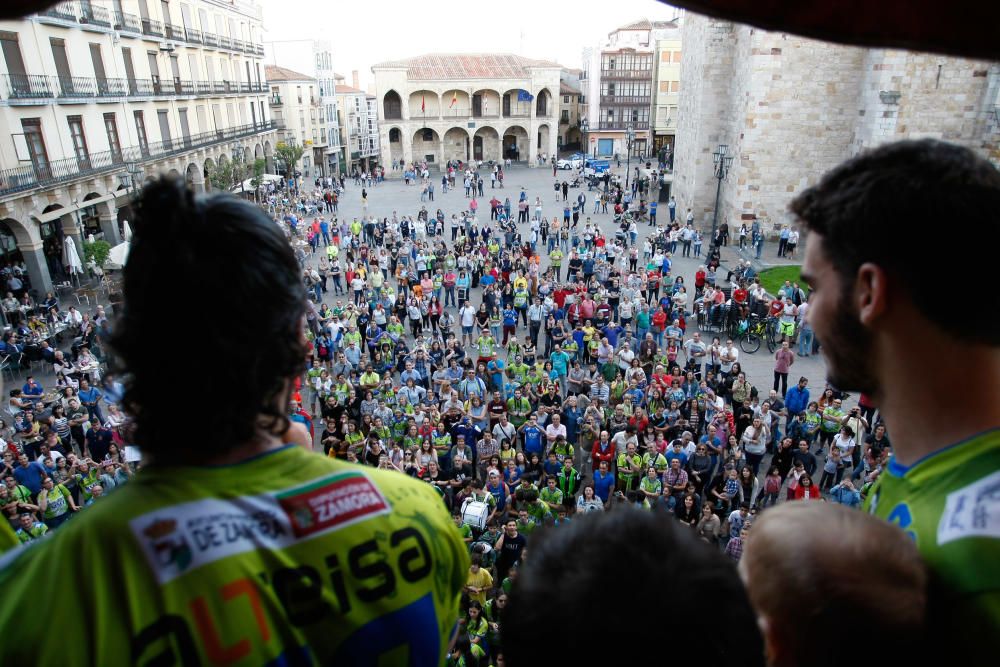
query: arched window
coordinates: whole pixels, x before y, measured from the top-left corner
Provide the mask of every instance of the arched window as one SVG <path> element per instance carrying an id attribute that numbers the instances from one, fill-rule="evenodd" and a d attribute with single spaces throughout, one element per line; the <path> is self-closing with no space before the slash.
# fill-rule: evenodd
<path id="1" fill-rule="evenodd" d="M 383 103 L 384 117 L 385 120 L 401 119 L 401 97 L 394 91 L 389 91 L 384 97 Z"/>

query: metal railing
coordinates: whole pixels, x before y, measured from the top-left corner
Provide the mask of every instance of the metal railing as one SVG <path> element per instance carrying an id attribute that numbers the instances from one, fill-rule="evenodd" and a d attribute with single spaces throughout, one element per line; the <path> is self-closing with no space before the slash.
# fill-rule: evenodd
<path id="1" fill-rule="evenodd" d="M 17 167 L 0 171 L 0 196 L 21 192 L 110 171 L 123 169 L 126 163 L 131 161 L 140 162 L 167 157 L 175 154 L 277 129 L 275 122 L 261 122 L 173 139 L 168 139 L 143 146 L 130 146 L 118 151 L 105 151 L 88 155 L 84 158 L 72 158 Z"/>
<path id="2" fill-rule="evenodd" d="M 203 40 L 202 34 L 204 34 L 199 30 L 191 28 L 186 28 L 187 39 L 188 43 L 201 44 Z"/>
<path id="3" fill-rule="evenodd" d="M 648 122 L 615 121 L 600 121 L 598 129 L 603 130 L 616 130 L 625 131 L 628 125 L 637 130 L 648 130 L 649 126 Z"/>
<path id="4" fill-rule="evenodd" d="M 71 21 L 77 20 L 74 4 L 70 2 L 62 2 L 38 14 L 43 17 L 53 18 Z"/>
<path id="5" fill-rule="evenodd" d="M 603 105 L 639 105 L 648 106 L 651 102 L 651 96 L 647 95 L 602 95 L 599 102 Z"/>
<path id="6" fill-rule="evenodd" d="M 146 35 L 161 37 L 163 37 L 163 24 L 156 20 L 143 18 L 141 21 L 142 33 Z"/>
<path id="7" fill-rule="evenodd" d="M 218 36 L 213 33 L 205 32 L 203 35 L 203 45 L 213 48 L 218 47 Z"/>
<path id="8" fill-rule="evenodd" d="M 652 79 L 652 69 L 637 70 L 613 69 L 601 69 L 601 76 L 603 80 L 612 79 Z"/>
<path id="9" fill-rule="evenodd" d="M 81 6 L 81 14 L 79 19 L 80 23 L 90 24 L 108 28 L 112 26 L 111 17 L 111 12 L 105 7 L 98 6 L 91 3 L 83 3 Z"/>
<path id="10" fill-rule="evenodd" d="M 165 24 L 165 34 L 166 38 L 175 40 L 186 41 L 184 27 L 173 24 Z"/>
<path id="11" fill-rule="evenodd" d="M 128 93 L 128 89 L 127 80 L 120 78 L 97 78 L 97 97 L 125 97 Z"/>
<path id="12" fill-rule="evenodd" d="M 142 32 L 141 22 L 138 16 L 124 12 L 114 11 L 114 21 L 113 25 L 114 29 L 123 32 L 131 32 L 137 34 Z"/>
<path id="13" fill-rule="evenodd" d="M 5 92 L 8 99 L 17 100 L 47 99 L 55 97 L 57 88 L 53 86 L 52 77 L 43 75 L 13 74 L 4 74 Z"/>

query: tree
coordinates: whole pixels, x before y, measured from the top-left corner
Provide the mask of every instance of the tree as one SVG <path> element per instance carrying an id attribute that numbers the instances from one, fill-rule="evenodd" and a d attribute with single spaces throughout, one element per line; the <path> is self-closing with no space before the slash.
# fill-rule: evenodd
<path id="1" fill-rule="evenodd" d="M 251 166 L 252 170 L 251 186 L 253 187 L 255 194 L 255 199 L 258 197 L 260 189 L 263 183 L 263 176 L 266 171 L 266 159 L 260 158 L 254 161 Z"/>
<path id="2" fill-rule="evenodd" d="M 287 172 L 286 177 L 293 177 L 298 162 L 304 154 L 304 147 L 298 144 L 288 144 L 284 142 L 279 142 L 275 148 L 275 152 L 279 158 L 283 160 L 287 168 Z"/>
<path id="3" fill-rule="evenodd" d="M 230 192 L 240 177 L 240 168 L 234 161 L 226 160 L 220 160 L 213 165 L 209 170 L 208 177 L 213 188 L 227 192 Z"/>

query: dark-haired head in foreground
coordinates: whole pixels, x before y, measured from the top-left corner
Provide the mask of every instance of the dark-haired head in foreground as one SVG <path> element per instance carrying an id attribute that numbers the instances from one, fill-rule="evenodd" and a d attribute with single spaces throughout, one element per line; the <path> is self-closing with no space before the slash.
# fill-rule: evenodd
<path id="1" fill-rule="evenodd" d="M 127 373 L 124 405 L 136 420 L 136 442 L 152 460 L 163 459 L 175 464 L 197 464 L 221 458 L 239 447 L 267 438 L 283 438 L 288 429 L 287 410 L 291 379 L 301 370 L 307 352 L 301 330 L 306 298 L 295 256 L 280 228 L 258 207 L 225 194 L 196 197 L 181 180 L 164 178 L 148 184 L 142 191 L 124 278 L 124 313 L 115 324 L 112 345 Z M 197 435 L 182 425 L 181 398 L 194 392 L 207 407 L 198 411 L 199 433 L 212 433 L 212 438 L 186 437 Z M 152 353 L 159 344 L 164 353 Z"/>
<path id="2" fill-rule="evenodd" d="M 617 511 L 582 515 L 568 525 L 533 535 L 531 554 L 521 568 L 502 618 L 504 652 L 507 662 L 515 667 L 528 664 L 565 665 L 599 664 L 607 659 L 620 666 L 650 664 L 665 660 L 672 664 L 738 667 L 764 665 L 764 649 L 754 613 L 735 567 L 717 551 L 698 539 L 666 513 L 622 507 Z M 716 630 L 696 641 L 690 636 L 678 636 L 675 621 L 679 614 L 697 623 L 709 622 Z M 547 636 L 553 627 L 559 628 L 558 639 Z"/>

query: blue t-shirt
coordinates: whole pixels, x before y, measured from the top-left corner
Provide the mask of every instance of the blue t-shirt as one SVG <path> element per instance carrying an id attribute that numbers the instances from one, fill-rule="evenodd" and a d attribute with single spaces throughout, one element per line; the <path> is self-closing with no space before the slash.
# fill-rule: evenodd
<path id="1" fill-rule="evenodd" d="M 485 287 L 491 285 L 495 283 L 495 278 L 490 274 L 486 274 L 480 278 L 480 284 Z"/>
<path id="2" fill-rule="evenodd" d="M 503 311 L 503 322 L 505 326 L 515 326 L 517 323 L 518 315 L 516 311 L 512 308 L 508 308 Z"/>
<path id="3" fill-rule="evenodd" d="M 649 205 L 649 209 L 650 213 L 655 215 L 657 207 L 657 203 L 656 201 L 652 201 Z"/>
<path id="4" fill-rule="evenodd" d="M 524 443 L 524 450 L 526 454 L 537 453 L 542 454 L 542 432 L 540 428 L 528 425 L 522 431 Z"/>
<path id="5" fill-rule="evenodd" d="M 609 344 L 613 347 L 617 347 L 619 335 L 625 330 L 620 326 L 609 325 L 603 328 L 602 332 L 607 337 Z"/>
<path id="6" fill-rule="evenodd" d="M 32 493 L 37 495 L 40 491 L 42 487 L 42 477 L 47 475 L 45 467 L 37 461 L 31 461 L 27 466 L 21 467 L 16 467 L 13 472 L 14 476 L 18 483 L 28 488 Z"/>
<path id="7" fill-rule="evenodd" d="M 609 471 L 604 475 L 598 470 L 593 476 L 595 495 L 600 498 L 604 503 L 608 503 L 611 491 L 615 488 L 615 479 L 614 474 Z"/>

